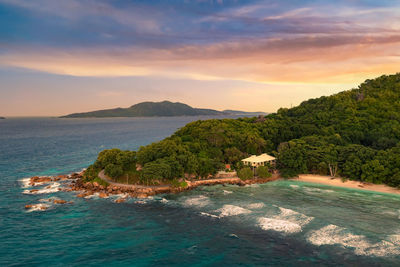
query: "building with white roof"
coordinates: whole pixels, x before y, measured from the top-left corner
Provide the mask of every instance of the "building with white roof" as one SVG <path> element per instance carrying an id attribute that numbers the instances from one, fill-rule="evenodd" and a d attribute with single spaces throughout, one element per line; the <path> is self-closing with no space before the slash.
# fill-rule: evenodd
<path id="1" fill-rule="evenodd" d="M 242 160 L 245 166 L 249 166 L 255 168 L 261 166 L 265 166 L 269 163 L 271 166 L 275 164 L 275 162 L 276 158 L 265 153 L 258 156 L 254 155 L 251 156 Z"/>

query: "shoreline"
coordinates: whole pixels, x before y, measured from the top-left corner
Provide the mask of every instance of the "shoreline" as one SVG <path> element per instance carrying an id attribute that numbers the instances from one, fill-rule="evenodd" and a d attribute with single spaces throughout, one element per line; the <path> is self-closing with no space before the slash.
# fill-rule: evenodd
<path id="1" fill-rule="evenodd" d="M 309 174 L 302 174 L 295 178 L 291 178 L 290 180 L 296 181 L 313 183 L 326 185 L 345 188 L 349 188 L 362 190 L 374 192 L 394 194 L 400 194 L 400 189 L 399 189 L 382 184 L 377 184 L 367 183 L 359 181 L 349 180 L 342 181 L 340 177 L 331 178 L 333 177 L 328 176 Z"/>
<path id="2" fill-rule="evenodd" d="M 100 194 L 100 197 L 107 197 L 110 195 L 118 195 L 125 194 L 130 197 L 137 198 L 145 198 L 159 194 L 180 193 L 180 192 L 192 190 L 200 186 L 209 186 L 221 184 L 228 184 L 242 186 L 254 184 L 260 184 L 278 180 L 282 178 L 278 175 L 274 175 L 269 178 L 258 178 L 246 180 L 244 181 L 237 177 L 227 178 L 217 178 L 198 180 L 191 181 L 186 179 L 187 187 L 176 187 L 169 185 L 150 186 L 130 184 L 119 184 L 114 182 L 106 186 L 99 185 L 97 182 L 83 182 L 81 178 L 71 183 L 69 191 L 81 192 L 76 197 L 87 197 L 96 193 Z M 109 179 L 103 179 L 107 176 L 103 174 L 98 177 L 104 181 L 109 182 Z M 122 198 L 120 202 L 123 202 Z"/>

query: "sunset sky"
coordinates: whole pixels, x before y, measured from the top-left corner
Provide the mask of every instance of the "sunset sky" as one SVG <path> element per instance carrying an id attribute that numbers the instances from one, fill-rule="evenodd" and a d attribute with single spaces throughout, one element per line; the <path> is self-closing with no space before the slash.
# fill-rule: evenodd
<path id="1" fill-rule="evenodd" d="M 400 72 L 400 1 L 394 0 L 290 0 L 245 1 L 241 0 L 186 0 L 178 1 L 146 0 L 139 1 L 117 0 L 102 1 L 86 0 L 0 0 L 0 116 L 53 116 L 99 109 L 130 106 L 138 102 L 167 100 L 186 103 L 195 107 L 273 112 L 280 107 L 290 107 L 310 98 L 328 95 L 355 87 L 365 79 Z"/>

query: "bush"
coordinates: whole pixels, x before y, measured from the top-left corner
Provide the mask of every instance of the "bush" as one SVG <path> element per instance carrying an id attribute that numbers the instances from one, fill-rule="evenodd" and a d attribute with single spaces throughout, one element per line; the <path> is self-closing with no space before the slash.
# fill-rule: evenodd
<path id="1" fill-rule="evenodd" d="M 256 173 L 258 177 L 263 178 L 268 178 L 272 176 L 272 175 L 269 171 L 268 167 L 264 166 L 260 166 L 256 169 Z"/>
<path id="2" fill-rule="evenodd" d="M 238 171 L 238 177 L 243 180 L 247 180 L 253 178 L 254 174 L 253 176 L 253 172 L 250 167 L 246 167 L 241 169 Z"/>
<path id="3" fill-rule="evenodd" d="M 282 177 L 285 178 L 290 178 L 297 177 L 299 174 L 299 172 L 289 169 L 281 169 L 280 172 Z"/>
<path id="4" fill-rule="evenodd" d="M 184 188 L 188 186 L 187 182 L 186 181 L 182 181 L 180 182 L 179 180 L 175 179 L 174 178 L 171 182 L 171 186 L 173 187 L 180 188 Z"/>
<path id="5" fill-rule="evenodd" d="M 108 164 L 105 168 L 105 174 L 114 179 L 119 177 L 123 175 L 123 170 L 121 166 L 119 165 L 112 164 Z"/>

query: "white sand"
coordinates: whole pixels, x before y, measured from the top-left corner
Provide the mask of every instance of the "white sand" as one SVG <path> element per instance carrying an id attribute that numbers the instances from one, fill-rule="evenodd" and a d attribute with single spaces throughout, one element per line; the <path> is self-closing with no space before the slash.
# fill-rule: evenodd
<path id="1" fill-rule="evenodd" d="M 400 194 L 400 189 L 381 184 L 380 185 L 374 184 L 368 184 L 357 181 L 353 181 L 349 180 L 343 182 L 340 178 L 332 178 L 328 176 L 315 175 L 309 174 L 302 174 L 297 178 L 293 178 L 293 180 L 301 181 L 306 182 L 322 184 L 341 187 L 352 188 L 363 190 L 366 190 L 387 193 L 396 194 Z"/>

